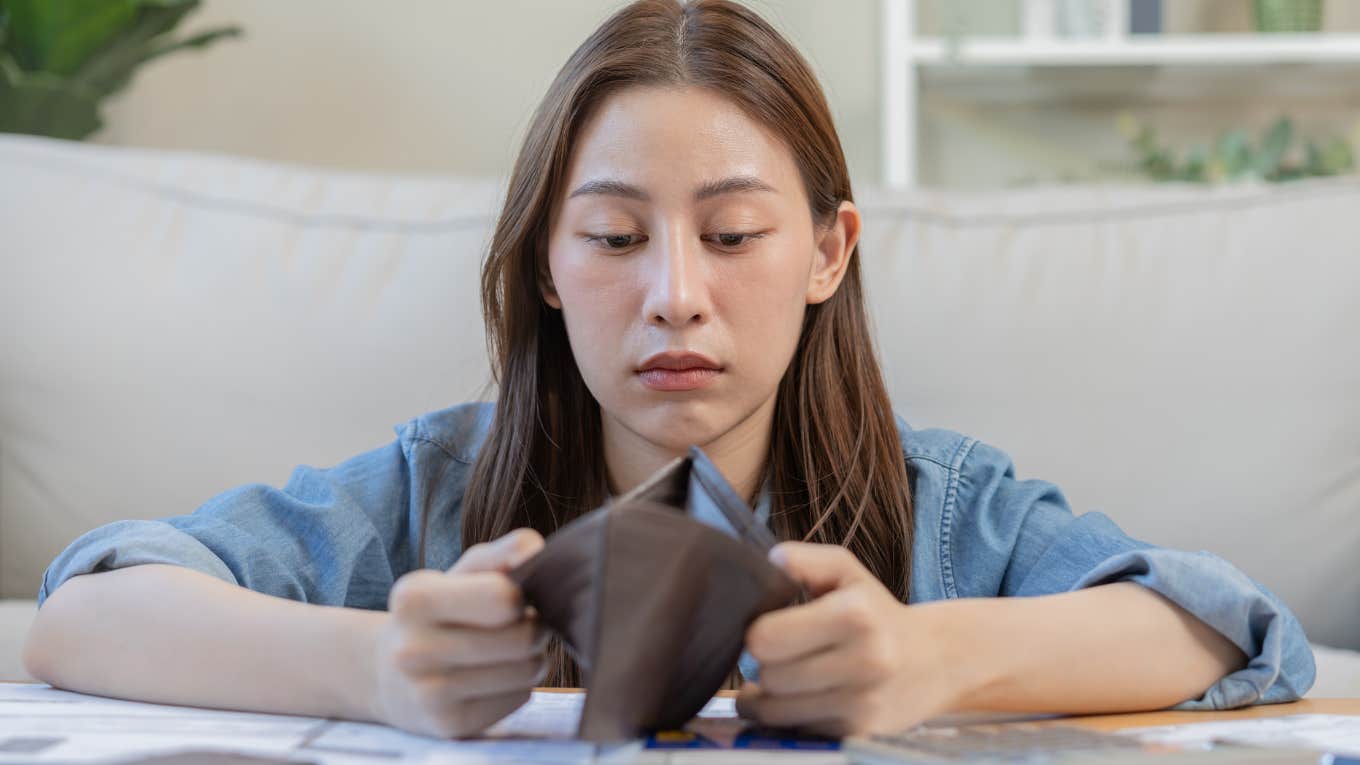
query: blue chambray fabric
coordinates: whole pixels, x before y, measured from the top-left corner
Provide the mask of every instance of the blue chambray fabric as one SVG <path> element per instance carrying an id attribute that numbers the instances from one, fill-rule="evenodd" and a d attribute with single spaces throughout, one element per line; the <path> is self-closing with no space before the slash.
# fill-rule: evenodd
<path id="1" fill-rule="evenodd" d="M 37 599 L 40 607 L 50 593 L 72 576 L 146 563 L 179 564 L 256 591 L 310 603 L 382 610 L 395 579 L 416 568 L 448 569 L 461 553 L 459 512 L 472 464 L 490 425 L 494 403 L 474 402 L 431 412 L 395 427 L 397 440 L 326 469 L 299 465 L 282 489 L 255 483 L 222 492 L 189 514 L 156 520 L 123 520 L 93 529 L 70 543 L 46 569 Z M 1116 581 L 1133 581 L 1177 603 L 1236 644 L 1249 658 L 1248 666 L 1224 676 L 1198 698 L 1182 701 L 1171 709 L 1220 709 L 1297 700 L 1312 686 L 1316 675 L 1313 655 L 1298 620 L 1275 595 L 1224 560 L 1208 552 L 1165 549 L 1130 537 L 1102 512 L 1074 514 L 1060 490 L 1052 482 L 1016 479 L 1011 458 L 996 448 L 946 429 L 912 429 L 899 415 L 896 419 L 904 456 L 915 471 L 911 603 L 970 597 L 1026 596 L 1064 592 Z M 745 677 L 755 679 L 759 665 L 745 652 L 738 664 Z M 768 484 L 755 508 L 763 523 L 769 520 Z"/>

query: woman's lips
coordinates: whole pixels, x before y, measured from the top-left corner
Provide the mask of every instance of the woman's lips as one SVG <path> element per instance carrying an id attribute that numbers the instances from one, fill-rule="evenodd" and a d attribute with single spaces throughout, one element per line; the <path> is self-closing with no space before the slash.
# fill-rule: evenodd
<path id="1" fill-rule="evenodd" d="M 637 372 L 644 385 L 651 389 L 661 391 L 685 391 L 698 389 L 709 385 L 719 374 L 721 370 L 705 367 L 693 367 L 679 370 L 658 368 L 651 368 Z"/>
<path id="2" fill-rule="evenodd" d="M 650 389 L 660 391 L 688 391 L 702 388 L 712 383 L 722 369 L 720 364 L 702 353 L 686 349 L 674 349 L 655 354 L 642 363 L 637 372 L 643 384 Z"/>

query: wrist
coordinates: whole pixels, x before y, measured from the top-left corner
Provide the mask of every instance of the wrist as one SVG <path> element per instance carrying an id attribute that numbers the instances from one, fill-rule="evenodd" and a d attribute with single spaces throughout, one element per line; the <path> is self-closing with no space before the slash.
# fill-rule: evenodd
<path id="1" fill-rule="evenodd" d="M 970 598 L 923 604 L 914 608 L 932 609 L 935 626 L 933 638 L 941 653 L 939 660 L 951 681 L 947 713 L 974 711 L 1002 711 L 1014 671 L 1018 636 L 1012 635 L 1002 619 L 1004 604 L 997 599 Z"/>
<path id="2" fill-rule="evenodd" d="M 338 701 L 340 717 L 353 721 L 382 722 L 377 703 L 379 698 L 377 681 L 379 668 L 377 663 L 378 643 L 382 629 L 390 616 L 389 612 L 345 608 L 340 610 L 346 623 L 337 634 L 349 638 L 344 640 L 346 665 L 336 672 L 334 696 Z"/>

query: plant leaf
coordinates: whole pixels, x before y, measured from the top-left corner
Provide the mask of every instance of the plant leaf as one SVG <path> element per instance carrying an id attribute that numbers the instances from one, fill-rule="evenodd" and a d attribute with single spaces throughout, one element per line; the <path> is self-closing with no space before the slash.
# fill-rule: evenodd
<path id="1" fill-rule="evenodd" d="M 1310 175 L 1328 175 L 1325 162 L 1322 156 L 1322 152 L 1314 141 L 1308 141 L 1305 145 L 1304 149 L 1305 153 L 1305 158 L 1303 166 L 1305 172 Z"/>
<path id="2" fill-rule="evenodd" d="M 84 138 L 102 126 L 97 112 L 101 99 L 125 86 L 139 66 L 147 61 L 177 50 L 205 47 L 222 38 L 241 34 L 236 26 L 203 31 L 180 40 L 169 39 L 171 30 L 199 5 L 201 0 L 0 0 L 0 39 L 6 46 L 0 53 L 0 130 L 73 138 Z"/>
<path id="3" fill-rule="evenodd" d="M 1250 166 L 1252 157 L 1247 134 L 1240 129 L 1231 131 L 1221 137 L 1216 147 L 1216 153 L 1220 159 L 1225 177 L 1230 180 L 1239 178 Z"/>
<path id="4" fill-rule="evenodd" d="M 101 126 L 97 99 L 88 92 L 72 88 L 57 76 L 45 72 L 23 73 L 10 55 L 0 55 L 0 132 L 31 134 L 78 140 L 88 136 Z"/>
<path id="5" fill-rule="evenodd" d="M 1136 156 L 1136 168 L 1152 180 L 1206 183 L 1231 182 L 1250 176 L 1273 182 L 1284 182 L 1306 177 L 1333 175 L 1355 171 L 1360 153 L 1347 137 L 1335 136 L 1322 143 L 1309 140 L 1291 150 L 1294 133 L 1292 121 L 1287 117 L 1280 117 L 1264 132 L 1259 149 L 1253 147 L 1250 137 L 1244 130 L 1238 129 L 1222 134 L 1208 150 L 1199 146 L 1191 147 L 1181 162 L 1174 149 L 1159 146 L 1150 125 L 1142 125 L 1130 142 Z M 1360 143 L 1360 124 L 1355 131 L 1356 141 Z"/>
<path id="6" fill-rule="evenodd" d="M 1275 176 L 1280 170 L 1282 161 L 1292 138 L 1292 122 L 1286 117 L 1281 117 L 1270 127 L 1263 139 L 1255 165 L 1256 172 L 1263 178 L 1269 179 Z"/>
<path id="7" fill-rule="evenodd" d="M 243 35 L 243 31 L 238 25 L 207 30 L 183 39 L 159 44 L 146 53 L 142 61 L 146 62 L 177 50 L 194 49 L 202 49 L 219 40 Z"/>
<path id="8" fill-rule="evenodd" d="M 188 14 L 197 8 L 199 0 L 136 0 L 139 10 L 137 19 L 124 33 L 91 56 L 73 76 L 73 80 L 90 89 L 103 95 L 108 95 L 123 88 L 141 63 L 155 54 L 154 40 L 172 29 Z"/>
<path id="9" fill-rule="evenodd" d="M 1206 179 L 1206 167 L 1207 163 L 1205 150 L 1200 147 L 1194 147 L 1188 154 L 1185 161 L 1186 163 L 1183 169 L 1183 174 L 1186 179 L 1198 182 L 1204 182 Z"/>
<path id="10" fill-rule="evenodd" d="M 135 0 L 1 0 L 10 15 L 10 49 L 18 66 L 26 71 L 43 71 L 63 75 L 71 74 L 86 57 L 115 36 L 135 18 Z"/>
<path id="11" fill-rule="evenodd" d="M 1323 169 L 1323 174 L 1334 175 L 1350 171 L 1355 168 L 1355 160 L 1352 148 L 1348 141 L 1340 137 L 1333 137 L 1320 151 L 1321 164 Z"/>

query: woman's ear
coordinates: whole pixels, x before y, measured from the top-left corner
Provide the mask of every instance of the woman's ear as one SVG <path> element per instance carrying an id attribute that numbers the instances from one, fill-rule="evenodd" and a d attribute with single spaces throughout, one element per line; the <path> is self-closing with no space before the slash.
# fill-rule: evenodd
<path id="1" fill-rule="evenodd" d="M 808 304 L 820 303 L 830 298 L 835 292 L 842 280 L 858 241 L 860 230 L 860 216 L 853 202 L 846 200 L 841 203 L 829 225 L 815 229 L 818 237 L 817 250 L 809 277 L 806 300 Z"/>
<path id="2" fill-rule="evenodd" d="M 551 307 L 558 310 L 562 308 L 560 299 L 556 292 L 555 288 L 548 269 L 545 265 L 539 269 L 538 286 L 544 302 Z"/>
<path id="3" fill-rule="evenodd" d="M 545 303 L 554 309 L 561 310 L 561 302 L 552 279 L 549 264 L 547 242 L 545 233 L 540 232 L 537 239 L 539 245 L 538 250 L 539 255 L 536 259 L 537 282 L 540 293 Z"/>

